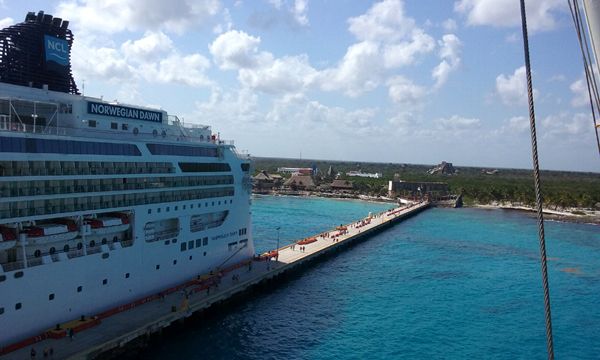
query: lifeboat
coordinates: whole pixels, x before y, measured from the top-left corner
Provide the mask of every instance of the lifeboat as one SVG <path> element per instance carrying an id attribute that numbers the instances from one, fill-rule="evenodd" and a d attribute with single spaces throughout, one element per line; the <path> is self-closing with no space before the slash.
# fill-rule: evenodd
<path id="1" fill-rule="evenodd" d="M 314 237 L 310 238 L 307 238 L 297 242 L 298 245 L 306 245 L 317 241 L 318 240 Z"/>
<path id="2" fill-rule="evenodd" d="M 102 217 L 84 220 L 84 223 L 90 225 L 91 233 L 95 235 L 102 235 L 121 232 L 128 230 L 130 225 L 128 216 L 126 214 L 118 213 L 113 213 L 106 217 Z"/>
<path id="3" fill-rule="evenodd" d="M 42 224 L 27 228 L 25 231 L 28 237 L 29 244 L 39 244 L 57 242 L 63 242 L 71 240 L 78 236 L 79 232 L 76 224 L 73 220 L 65 219 L 60 219 L 53 223 Z"/>
<path id="4" fill-rule="evenodd" d="M 17 241 L 16 235 L 13 229 L 6 227 L 0 226 L 0 250 L 7 250 L 16 246 L 16 239 Z"/>

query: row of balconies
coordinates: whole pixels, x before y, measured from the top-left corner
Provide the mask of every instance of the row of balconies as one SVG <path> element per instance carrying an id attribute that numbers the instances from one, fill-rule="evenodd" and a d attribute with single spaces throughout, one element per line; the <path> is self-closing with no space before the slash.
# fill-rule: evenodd
<path id="1" fill-rule="evenodd" d="M 10 182 L 0 182 L 0 197 L 38 196 L 75 193 L 92 192 L 100 192 L 165 188 L 176 187 L 204 186 L 225 185 L 233 184 L 233 176 L 201 176 L 197 177 L 141 178 L 125 178 L 101 179 L 66 180 Z"/>
<path id="2" fill-rule="evenodd" d="M 138 174 L 145 173 L 149 174 L 168 173 L 174 173 L 175 170 L 171 163 L 157 162 L 89 162 L 85 161 L 81 162 L 67 161 L 0 161 L 0 176 L 57 176 L 80 175 L 100 175 L 123 174 Z"/>
<path id="3" fill-rule="evenodd" d="M 146 204 L 181 201 L 220 197 L 235 195 L 232 187 L 220 189 L 186 190 L 176 191 L 168 191 L 149 193 L 127 194 L 103 196 L 85 196 L 77 198 L 25 201 L 5 203 L 0 203 L 0 218 L 13 218 L 74 212 L 127 207 Z"/>

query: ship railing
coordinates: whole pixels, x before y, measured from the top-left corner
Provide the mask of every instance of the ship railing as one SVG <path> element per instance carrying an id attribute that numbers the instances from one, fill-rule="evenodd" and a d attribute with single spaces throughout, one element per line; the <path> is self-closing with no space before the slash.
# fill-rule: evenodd
<path id="1" fill-rule="evenodd" d="M 193 134 L 183 131 L 179 134 L 163 134 L 156 132 L 149 132 L 139 131 L 136 133 L 132 132 L 127 132 L 80 127 L 50 126 L 46 126 L 23 124 L 14 121 L 7 122 L 6 126 L 0 126 L 0 132 L 36 134 L 62 136 L 69 136 L 99 139 L 97 138 L 108 138 L 112 139 L 136 141 L 141 140 L 145 141 L 168 142 L 178 142 L 200 144 L 209 144 L 229 146 L 235 145 L 233 140 L 196 136 Z M 4 122 L 1 117 L 0 119 L 0 124 Z"/>

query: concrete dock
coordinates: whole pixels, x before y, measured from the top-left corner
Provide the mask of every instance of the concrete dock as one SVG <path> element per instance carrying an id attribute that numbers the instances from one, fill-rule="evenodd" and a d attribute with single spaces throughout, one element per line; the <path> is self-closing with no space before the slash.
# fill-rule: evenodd
<path id="1" fill-rule="evenodd" d="M 122 311 L 101 318 L 98 325 L 89 328 L 75 334 L 73 338 L 65 337 L 57 339 L 41 337 L 42 340 L 3 355 L 0 359 L 29 359 L 31 348 L 35 349 L 38 359 L 43 359 L 43 350 L 53 348 L 53 359 L 92 359 L 102 355 L 114 354 L 134 340 L 159 332 L 173 323 L 180 322 L 195 313 L 202 311 L 242 293 L 261 283 L 268 281 L 290 271 L 295 270 L 344 246 L 360 241 L 428 208 L 431 204 L 423 202 L 389 210 L 299 241 L 261 255 L 251 260 L 220 270 L 213 274 L 201 275 L 167 294 L 160 295 Z"/>

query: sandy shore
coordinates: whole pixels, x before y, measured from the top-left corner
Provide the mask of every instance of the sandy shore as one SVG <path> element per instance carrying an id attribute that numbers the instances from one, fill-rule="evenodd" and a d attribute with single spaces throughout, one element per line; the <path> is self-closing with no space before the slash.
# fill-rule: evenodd
<path id="1" fill-rule="evenodd" d="M 544 208 L 543 211 L 545 220 L 563 221 L 566 222 L 583 223 L 600 225 L 600 211 L 596 211 L 578 208 L 569 209 L 568 211 L 563 210 L 561 211 Z M 534 208 L 523 206 L 517 206 L 509 204 L 476 204 L 464 207 L 469 207 L 485 209 L 498 209 L 523 212 L 533 217 L 536 217 L 536 211 Z M 574 212 L 583 213 L 583 214 L 572 213 Z"/>

